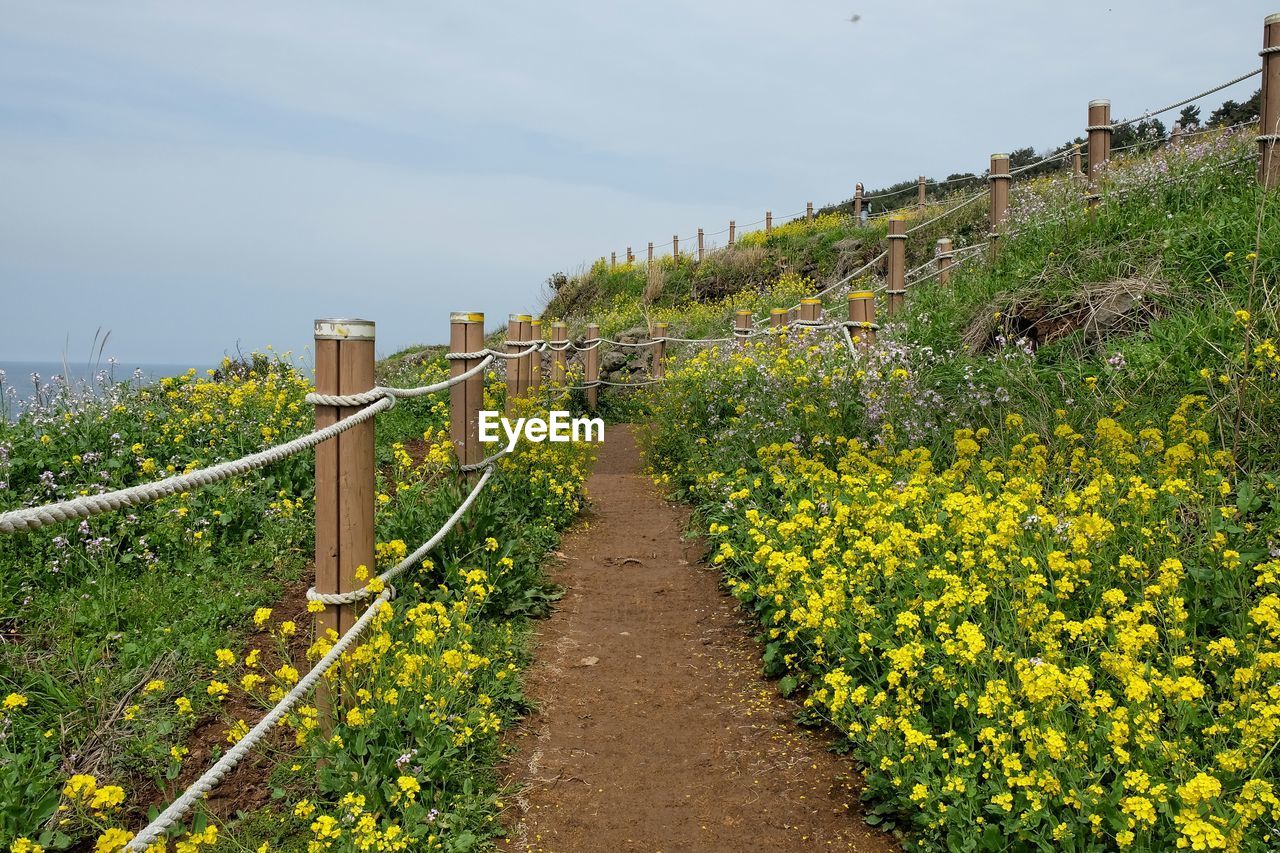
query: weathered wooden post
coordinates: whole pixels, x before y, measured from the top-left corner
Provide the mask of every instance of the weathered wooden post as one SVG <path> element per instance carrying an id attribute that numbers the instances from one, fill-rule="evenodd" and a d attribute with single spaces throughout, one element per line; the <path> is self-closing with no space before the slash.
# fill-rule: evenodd
<path id="1" fill-rule="evenodd" d="M 1170 139 L 1170 145 L 1173 147 L 1178 147 L 1181 143 L 1182 137 L 1184 130 L 1183 126 L 1181 122 L 1175 122 L 1172 128 Z"/>
<path id="2" fill-rule="evenodd" d="M 672 246 L 673 244 L 673 257 L 676 262 L 680 261 L 679 260 L 679 240 L 678 235 L 673 235 Z"/>
<path id="3" fill-rule="evenodd" d="M 532 395 L 536 395 L 541 385 L 542 371 L 542 353 L 538 351 L 533 351 L 527 357 L 529 364 L 529 373 L 528 392 Z M 542 323 L 541 319 L 532 319 L 529 325 L 529 333 L 528 337 L 531 344 L 540 344 L 543 340 Z"/>
<path id="4" fill-rule="evenodd" d="M 626 250 L 627 265 L 633 264 L 635 259 L 632 251 L 632 247 L 628 246 Z"/>
<path id="5" fill-rule="evenodd" d="M 816 298 L 805 298 L 801 300 L 798 319 L 803 323 L 815 323 L 820 322 L 822 315 L 822 303 L 820 299 Z"/>
<path id="6" fill-rule="evenodd" d="M 996 253 L 1002 225 L 1007 213 L 1012 177 L 1010 173 L 1010 158 L 1006 153 L 991 154 L 989 176 L 990 188 L 989 192 L 990 200 L 989 221 L 992 256 Z"/>
<path id="7" fill-rule="evenodd" d="M 563 386 L 567 382 L 568 362 L 568 339 L 567 324 L 561 320 L 552 323 L 553 360 L 552 375 L 552 382 L 558 386 Z"/>
<path id="8" fill-rule="evenodd" d="M 1265 189 L 1272 189 L 1280 184 L 1280 152 L 1276 145 L 1280 140 L 1280 13 L 1268 15 L 1264 21 L 1264 46 L 1261 52 L 1262 60 L 1262 73 L 1258 144 L 1260 148 L 1258 179 Z"/>
<path id="9" fill-rule="evenodd" d="M 372 418 L 315 447 L 315 590 L 320 593 L 350 592 L 365 585 L 356 576 L 361 565 L 371 572 L 375 570 L 374 534 L 375 476 L 374 422 Z M 314 337 L 317 393 L 347 396 L 368 391 L 375 387 L 375 323 L 359 319 L 321 319 L 314 322 Z M 358 619 L 355 604 L 327 605 L 316 617 L 317 636 L 324 636 L 329 629 L 344 635 Z M 315 423 L 318 429 L 360 412 L 362 406 L 316 406 Z M 322 709 L 330 709 L 334 699 L 325 687 L 318 700 Z"/>
<path id="10" fill-rule="evenodd" d="M 478 436 L 479 412 L 483 405 L 484 377 L 480 373 L 450 387 L 450 436 L 455 458 L 460 465 L 474 464 L 485 457 Z M 484 350 L 484 314 L 479 312 L 458 312 L 450 314 L 450 351 L 454 353 L 477 353 Z M 450 375 L 456 377 L 475 367 L 481 362 L 481 357 L 467 359 L 449 359 Z M 473 480 L 479 476 L 479 472 L 473 472 L 468 476 Z"/>
<path id="11" fill-rule="evenodd" d="M 771 211 L 766 211 L 765 220 L 765 228 L 766 236 L 770 235 L 772 231 L 772 215 Z"/>
<path id="12" fill-rule="evenodd" d="M 506 410 L 509 414 L 513 409 L 514 402 L 520 394 L 520 358 L 506 358 Z M 513 355 L 519 353 L 521 349 L 522 332 L 520 315 L 510 313 L 508 321 L 505 349 L 508 355 Z"/>
<path id="13" fill-rule="evenodd" d="M 1072 154 L 1073 172 L 1074 176 L 1083 176 L 1082 163 L 1082 155 L 1079 146 L 1076 146 Z"/>
<path id="14" fill-rule="evenodd" d="M 953 243 L 951 239 L 944 237 L 937 240 L 935 252 L 935 262 L 938 273 L 938 280 L 941 285 L 948 285 L 950 277 L 950 270 L 953 260 Z"/>
<path id="15" fill-rule="evenodd" d="M 616 251 L 610 253 L 610 268 L 612 269 L 616 268 Z"/>
<path id="16" fill-rule="evenodd" d="M 905 295 L 905 256 L 906 224 L 902 216 L 895 214 L 889 217 L 889 225 L 887 237 L 889 241 L 888 252 L 887 292 L 888 300 L 888 315 L 891 320 L 898 315 L 903 307 Z"/>
<path id="17" fill-rule="evenodd" d="M 1088 125 L 1086 129 L 1088 136 L 1088 187 L 1086 197 L 1088 207 L 1092 209 L 1096 207 L 1101 197 L 1099 190 L 1103 171 L 1109 159 L 1112 128 L 1110 114 L 1110 101 L 1106 99 L 1097 99 L 1088 104 Z"/>
<path id="18" fill-rule="evenodd" d="M 586 385 L 585 394 L 588 409 L 594 411 L 598 403 L 599 357 L 600 326 L 591 322 L 587 327 L 586 333 L 587 337 L 583 347 L 590 347 L 585 354 L 585 369 L 584 384 Z"/>
<path id="19" fill-rule="evenodd" d="M 771 310 L 770 315 L 770 324 L 772 329 L 783 329 L 787 326 L 789 314 L 788 309 L 782 308 L 776 308 Z"/>
<path id="20" fill-rule="evenodd" d="M 735 313 L 734 337 L 744 341 L 752 329 L 753 315 L 751 311 L 747 309 L 739 309 Z"/>
<path id="21" fill-rule="evenodd" d="M 731 219 L 729 223 L 728 240 L 728 244 L 731 248 L 735 242 L 735 221 Z"/>
<path id="22" fill-rule="evenodd" d="M 703 230 L 701 227 L 697 229 L 697 259 L 699 263 L 702 262 L 704 255 L 704 235 Z"/>
<path id="23" fill-rule="evenodd" d="M 519 381 L 518 396 L 527 397 L 530 391 L 533 359 L 531 352 L 519 357 Z M 520 315 L 520 336 L 518 340 L 522 342 L 520 348 L 522 352 L 528 349 L 529 345 L 532 341 L 532 315 Z"/>
<path id="24" fill-rule="evenodd" d="M 864 346 L 869 346 L 875 342 L 875 312 L 874 293 L 868 290 L 851 292 L 848 297 L 848 320 L 859 325 L 857 331 L 853 332 L 855 342 L 859 342 Z"/>
<path id="25" fill-rule="evenodd" d="M 862 182 L 858 182 L 855 186 L 854 203 L 854 218 L 856 226 L 862 224 L 863 201 L 864 189 Z"/>
<path id="26" fill-rule="evenodd" d="M 814 218 L 813 213 L 813 202 L 810 201 L 806 203 L 806 223 L 812 223 Z"/>
<path id="27" fill-rule="evenodd" d="M 666 339 L 668 323 L 654 323 L 651 332 L 652 343 L 651 348 L 651 376 L 655 379 L 663 379 L 665 375 L 665 368 L 664 364 L 665 358 Z"/>
<path id="28" fill-rule="evenodd" d="M 922 175 L 918 177 L 917 194 L 917 204 L 921 207 L 925 206 L 926 202 L 926 177 Z"/>
<path id="29" fill-rule="evenodd" d="M 654 255 L 654 245 L 652 241 L 648 241 L 648 247 L 647 262 L 652 263 Z"/>

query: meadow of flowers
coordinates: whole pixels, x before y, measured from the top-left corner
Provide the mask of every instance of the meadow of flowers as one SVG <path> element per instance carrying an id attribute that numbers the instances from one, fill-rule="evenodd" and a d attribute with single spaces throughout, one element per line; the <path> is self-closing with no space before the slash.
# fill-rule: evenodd
<path id="1" fill-rule="evenodd" d="M 1080 188 L 1069 175 L 1035 182 L 1015 192 L 1017 237 L 1006 238 L 998 259 L 911 289 L 905 314 L 882 328 L 877 346 L 850 352 L 839 339 L 804 332 L 709 349 L 668 366 L 668 381 L 652 396 L 648 451 L 658 481 L 695 503 L 728 587 L 761 622 L 764 666 L 785 692 L 801 691 L 811 720 L 831 724 L 864 771 L 870 821 L 900 829 L 909 848 L 959 850 L 1274 849 L 1280 824 L 1280 683 L 1270 670 L 1280 658 L 1280 508 L 1275 460 L 1280 379 L 1274 301 L 1276 224 L 1241 157 L 1251 142 L 1229 133 L 1116 166 L 1097 217 L 1077 216 Z M 1133 321 L 1114 330 L 1088 332 L 1079 296 L 1125 276 L 1144 282 Z M 1074 323 L 1049 342 L 1026 336 L 1030 320 L 1056 311 Z M 980 323 L 992 329 L 990 340 L 965 338 Z"/>
<path id="2" fill-rule="evenodd" d="M 215 756 L 241 736 L 337 639 L 312 636 L 312 616 L 275 608 L 289 583 L 305 581 L 313 526 L 310 455 L 302 455 L 251 476 L 120 514 L 0 539 L 6 638 L 0 656 L 0 848 L 31 852 L 86 844 L 96 851 L 118 851 L 145 818 L 146 805 L 166 799 L 203 769 L 190 763 L 189 737 L 216 730 Z M 176 835 L 177 849 L 467 850 L 499 831 L 500 802 L 492 769 L 502 727 L 522 710 L 517 671 L 522 658 L 524 617 L 544 611 L 555 594 L 540 573 L 540 559 L 579 508 L 588 459 L 580 447 L 541 444 L 509 456 L 467 518 L 418 569 L 400 580 L 397 600 L 378 616 L 369 638 L 332 671 L 329 688 L 349 698 L 325 735 L 315 704 L 302 707 L 287 720 L 291 736 L 270 741 L 272 801 L 230 825 L 223 816 L 199 814 Z M 97 395 L 52 401 L 1 427 L 5 509 L 129 485 L 257 450 L 311 429 L 310 380 L 286 358 L 266 354 L 144 387 L 105 387 Z M 378 571 L 395 563 L 440 525 L 467 491 L 452 470 L 444 401 L 424 398 L 405 401 L 379 420 L 377 513 Z M 398 366 L 386 380 L 414 385 L 441 379 L 447 368 L 437 359 Z M 501 407 L 502 383 L 491 374 L 486 393 Z"/>

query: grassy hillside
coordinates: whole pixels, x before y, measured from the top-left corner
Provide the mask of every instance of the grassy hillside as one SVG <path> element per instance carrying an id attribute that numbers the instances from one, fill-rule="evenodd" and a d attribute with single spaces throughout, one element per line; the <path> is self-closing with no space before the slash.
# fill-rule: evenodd
<path id="1" fill-rule="evenodd" d="M 1277 199 L 1256 187 L 1251 137 L 1228 132 L 1113 164 L 1096 217 L 1086 214 L 1077 180 L 1058 174 L 1015 185 L 1009 229 L 994 260 L 985 252 L 942 285 L 930 280 L 909 288 L 905 313 L 882 327 L 877 347 L 850 352 L 838 337 L 800 333 L 676 355 L 666 383 L 650 396 L 649 450 L 656 477 L 697 506 L 730 588 L 761 621 L 765 666 L 785 691 L 805 690 L 812 719 L 834 724 L 865 771 L 874 821 L 904 829 L 906 844 L 923 849 L 1265 849 L 1280 812 L 1275 748 L 1280 742 L 1280 694 L 1271 671 L 1280 661 L 1280 509 L 1276 497 L 1280 356 L 1276 352 Z M 698 265 L 661 263 L 659 276 L 631 267 L 593 270 L 563 286 L 547 311 L 616 328 L 649 318 L 669 320 L 676 335 L 724 334 L 735 306 L 761 311 L 817 290 L 880 251 L 881 224 L 862 229 L 834 215 L 811 224 L 795 223 Z M 986 239 L 981 202 L 909 239 L 908 269 L 926 261 L 943 232 L 961 246 Z M 827 303 L 840 313 L 843 287 Z"/>

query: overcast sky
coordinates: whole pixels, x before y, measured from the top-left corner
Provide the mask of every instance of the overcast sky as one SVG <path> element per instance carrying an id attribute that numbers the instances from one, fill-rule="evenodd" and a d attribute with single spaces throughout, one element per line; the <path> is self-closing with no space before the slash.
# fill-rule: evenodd
<path id="1" fill-rule="evenodd" d="M 539 310 L 545 277 L 606 254 L 694 233 L 796 211 L 849 197 L 855 180 L 875 187 L 908 177 L 984 169 L 991 152 L 1056 144 L 1082 132 L 1087 100 L 1109 96 L 1117 119 L 1185 97 L 1257 66 L 1263 18 L 1280 3 L 1128 2 L 864 2 L 860 0 L 577 2 L 228 2 L 0 0 L 0 359 L 38 359 L 86 357 L 95 328 L 112 330 L 110 353 L 131 361 L 208 363 L 234 347 L 303 347 L 316 316 L 361 316 L 378 322 L 380 352 L 444 339 L 450 310 L 484 310 L 492 328 L 510 312 Z M 1204 103 L 1248 97 L 1256 78 Z"/>

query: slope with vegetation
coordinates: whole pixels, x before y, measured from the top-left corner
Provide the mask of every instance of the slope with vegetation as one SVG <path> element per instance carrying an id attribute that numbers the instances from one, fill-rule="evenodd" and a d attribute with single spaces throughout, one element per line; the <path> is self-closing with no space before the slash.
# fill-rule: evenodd
<path id="1" fill-rule="evenodd" d="M 1223 131 L 1120 159 L 1110 168 L 1096 216 L 1084 211 L 1081 184 L 1065 171 L 1016 183 L 1008 229 L 997 254 L 963 266 L 945 286 L 929 280 L 910 286 L 904 313 L 883 324 L 876 346 L 850 348 L 839 338 L 800 331 L 676 353 L 664 383 L 643 400 L 650 412 L 649 457 L 659 480 L 696 505 L 730 590 L 760 619 L 765 666 L 785 691 L 803 690 L 812 720 L 832 723 L 864 770 L 875 821 L 902 829 L 906 844 L 921 849 L 1267 849 L 1280 816 L 1280 687 L 1280 506 L 1276 493 L 1280 354 L 1276 347 L 1277 200 L 1256 185 L 1253 133 Z M 819 290 L 878 253 L 884 225 L 859 226 L 832 214 L 757 236 L 698 265 L 661 261 L 658 274 L 597 266 L 561 287 L 548 312 L 601 320 L 606 330 L 646 318 L 672 321 L 671 336 L 723 336 L 736 306 L 762 311 Z M 947 232 L 960 246 L 985 240 L 985 210 L 964 209 L 908 239 L 908 268 L 927 261 L 936 236 Z M 735 286 L 698 290 L 719 275 Z M 734 265 L 758 245 L 748 270 Z M 827 309 L 843 312 L 838 288 Z"/>
<path id="2" fill-rule="evenodd" d="M 312 460 L 309 454 L 290 458 L 258 473 L 121 512 L 0 537 L 4 640 L 0 649 L 0 850 L 119 849 L 155 809 L 166 805 L 282 697 L 337 638 L 313 635 L 313 605 L 305 601 L 314 529 Z M 399 580 L 396 601 L 376 617 L 371 632 L 326 679 L 351 699 L 324 734 L 315 703 L 299 706 L 254 762 L 247 762 L 175 836 L 178 849 L 325 850 L 469 850 L 499 832 L 500 790 L 495 772 L 500 733 L 524 708 L 518 676 L 524 655 L 524 618 L 543 612 L 555 593 L 541 574 L 540 561 L 579 506 L 588 459 L 582 448 L 561 444 L 523 448 L 505 459 L 462 523 L 419 566 Z M 146 386 L 108 383 L 94 394 L 56 394 L 12 422 L 0 420 L 0 511 L 128 486 L 261 449 L 312 429 L 309 379 L 286 358 L 265 354 Z M 453 469 L 445 396 L 406 399 L 378 419 L 377 572 L 400 561 L 451 514 L 467 490 Z M 389 360 L 380 370 L 380 382 L 402 386 L 438 382 L 448 371 L 437 354 Z M 502 384 L 490 374 L 486 395 L 501 406 Z"/>

